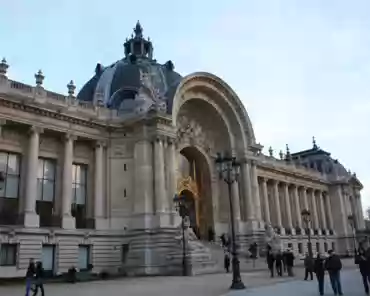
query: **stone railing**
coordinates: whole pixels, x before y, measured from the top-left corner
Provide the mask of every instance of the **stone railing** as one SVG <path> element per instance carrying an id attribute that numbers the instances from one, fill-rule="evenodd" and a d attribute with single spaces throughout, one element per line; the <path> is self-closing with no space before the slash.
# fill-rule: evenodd
<path id="1" fill-rule="evenodd" d="M 258 157 L 258 162 L 260 166 L 264 167 L 274 168 L 277 170 L 281 171 L 285 171 L 288 173 L 293 173 L 297 175 L 301 175 L 316 179 L 325 180 L 326 180 L 326 175 L 314 169 L 308 168 L 293 162 L 294 161 L 281 160 L 274 157 L 269 156 L 262 154 L 261 153 Z"/>
<path id="2" fill-rule="evenodd" d="M 59 112 L 64 110 L 66 114 L 78 113 L 78 116 L 98 119 L 99 120 L 118 119 L 118 114 L 114 110 L 110 110 L 104 107 L 95 105 L 91 102 L 78 101 L 75 96 L 71 95 L 66 96 L 61 94 L 46 90 L 41 86 L 31 86 L 26 84 L 11 80 L 4 76 L 0 76 L 0 95 L 5 95 L 9 97 L 13 100 L 36 105 L 43 105 L 48 108 L 52 109 L 56 108 Z"/>

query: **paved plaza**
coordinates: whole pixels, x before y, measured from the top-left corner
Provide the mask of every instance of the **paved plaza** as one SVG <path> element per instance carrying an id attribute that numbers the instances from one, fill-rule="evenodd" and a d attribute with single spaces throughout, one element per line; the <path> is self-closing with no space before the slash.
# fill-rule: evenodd
<path id="1" fill-rule="evenodd" d="M 318 295 L 316 281 L 303 281 L 303 269 L 299 267 L 296 271 L 296 278 L 291 278 L 285 277 L 271 279 L 268 275 L 267 271 L 259 271 L 243 273 L 243 280 L 248 287 L 246 291 L 233 291 L 227 290 L 231 282 L 231 274 L 215 274 L 192 277 L 161 277 L 129 278 L 73 284 L 60 283 L 48 284 L 45 287 L 46 295 L 55 296 L 63 296 L 67 293 L 71 295 L 86 296 L 99 296 L 103 295 L 108 296 L 137 296 L 141 295 L 160 296 L 191 296 L 195 295 L 210 296 L 260 296 L 264 295 L 305 296 Z M 358 295 L 364 295 L 360 276 L 358 270 L 352 269 L 347 269 L 342 274 L 343 288 L 345 295 L 357 296 Z M 15 286 L 0 286 L 0 295 L 24 295 L 24 287 L 20 285 Z M 326 295 L 333 295 L 329 285 L 328 278 L 326 278 Z"/>

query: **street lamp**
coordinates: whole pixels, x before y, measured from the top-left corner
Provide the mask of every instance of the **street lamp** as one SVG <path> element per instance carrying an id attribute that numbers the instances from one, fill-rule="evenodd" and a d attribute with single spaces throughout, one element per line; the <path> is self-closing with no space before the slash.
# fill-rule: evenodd
<path id="1" fill-rule="evenodd" d="M 186 226 L 185 224 L 185 220 L 188 215 L 188 209 L 186 203 L 185 196 L 183 195 L 179 195 L 175 194 L 173 201 L 175 203 L 175 207 L 179 214 L 181 218 L 182 238 L 182 243 L 183 241 L 182 248 L 182 270 L 183 276 L 187 276 L 189 275 L 189 271 L 187 261 L 187 252 L 186 247 L 185 230 Z"/>
<path id="2" fill-rule="evenodd" d="M 220 153 L 217 153 L 217 157 L 215 161 L 217 170 L 219 174 L 219 178 L 227 183 L 228 187 L 229 198 L 230 208 L 230 217 L 232 240 L 232 269 L 233 275 L 232 284 L 230 289 L 236 289 L 238 290 L 245 289 L 245 285 L 242 281 L 240 273 L 240 268 L 237 250 L 236 241 L 235 227 L 234 222 L 234 214 L 232 198 L 231 189 L 232 184 L 237 181 L 239 175 L 240 165 L 235 158 L 226 153 L 223 157 Z"/>
<path id="3" fill-rule="evenodd" d="M 311 239 L 310 224 L 311 220 L 310 215 L 311 215 L 309 210 L 307 209 L 303 209 L 301 213 L 303 220 L 303 221 L 305 224 L 306 228 L 308 232 L 308 249 L 309 257 L 311 258 L 313 257 L 312 246 Z"/>
<path id="4" fill-rule="evenodd" d="M 352 230 L 353 240 L 354 256 L 356 255 L 356 234 L 355 223 L 355 219 L 354 215 L 350 214 L 352 215 L 348 215 L 348 219 L 350 226 L 351 224 Z"/>

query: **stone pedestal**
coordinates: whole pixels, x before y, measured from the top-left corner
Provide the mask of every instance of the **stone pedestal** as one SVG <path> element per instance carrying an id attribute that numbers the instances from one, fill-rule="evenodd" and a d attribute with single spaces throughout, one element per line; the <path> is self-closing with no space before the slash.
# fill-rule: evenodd
<path id="1" fill-rule="evenodd" d="M 101 218 L 95 218 L 94 221 L 94 228 L 97 230 L 104 230 L 109 229 L 108 223 L 107 219 Z"/>
<path id="2" fill-rule="evenodd" d="M 25 212 L 24 215 L 24 226 L 27 227 L 34 228 L 38 228 L 39 226 L 39 215 L 34 212 Z"/>
<path id="3" fill-rule="evenodd" d="M 75 225 L 76 225 L 75 223 L 75 219 L 74 217 L 65 215 L 65 216 L 62 217 L 62 221 L 61 226 L 63 229 L 71 230 L 76 228 Z"/>

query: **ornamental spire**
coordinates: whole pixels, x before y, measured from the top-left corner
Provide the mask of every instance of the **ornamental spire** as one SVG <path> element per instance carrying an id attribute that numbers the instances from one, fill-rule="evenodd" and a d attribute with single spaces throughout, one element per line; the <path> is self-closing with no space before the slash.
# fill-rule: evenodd
<path id="1" fill-rule="evenodd" d="M 134 29 L 133 29 L 135 34 L 135 38 L 142 38 L 143 36 L 142 31 L 143 33 L 143 29 L 141 25 L 139 20 L 138 20 Z"/>
<path id="2" fill-rule="evenodd" d="M 152 61 L 153 55 L 153 47 L 151 42 L 149 38 L 146 40 L 143 36 L 143 29 L 139 21 L 138 20 L 133 30 L 134 33 L 132 34 L 130 39 L 126 39 L 126 42 L 124 43 L 125 57 L 125 58 L 129 58 L 130 63 L 135 63 L 138 57 L 139 58 L 147 58 Z"/>

